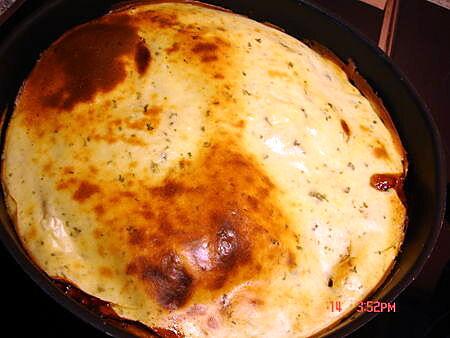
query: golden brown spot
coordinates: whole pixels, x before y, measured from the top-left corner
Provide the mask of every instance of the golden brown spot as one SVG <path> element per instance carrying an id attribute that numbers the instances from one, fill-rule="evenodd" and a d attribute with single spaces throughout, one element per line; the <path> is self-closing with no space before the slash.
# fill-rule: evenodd
<path id="1" fill-rule="evenodd" d="M 379 146 L 378 146 L 373 149 L 373 153 L 376 158 L 383 159 L 388 159 L 389 157 L 389 156 L 384 145 L 378 142 Z"/>
<path id="2" fill-rule="evenodd" d="M 103 215 L 105 212 L 105 210 L 103 206 L 101 205 L 96 205 L 94 208 L 95 213 L 99 216 Z"/>
<path id="3" fill-rule="evenodd" d="M 246 123 L 245 122 L 245 121 L 241 119 L 242 120 L 240 120 L 236 123 L 235 124 L 236 127 L 242 129 L 240 128 L 244 128 Z"/>
<path id="4" fill-rule="evenodd" d="M 123 183 L 106 187 L 93 197 L 97 203 L 93 207 L 100 223 L 99 232 L 107 234 L 110 246 L 125 247 L 130 256 L 127 260 L 126 273 L 135 277 L 144 288 L 165 308 L 183 307 L 192 297 L 199 300 L 221 294 L 235 285 L 277 269 L 289 269 L 295 266 L 292 258 L 289 266 L 278 257 L 284 257 L 288 260 L 293 237 L 283 225 L 289 223 L 280 211 L 275 197 L 274 185 L 263 173 L 252 156 L 233 150 L 236 145 L 230 140 L 222 143 L 213 143 L 183 170 L 175 170 L 158 186 L 148 186 L 147 182 L 136 180 L 134 187 L 123 190 Z M 116 254 L 111 248 L 110 255 Z"/>
<path id="5" fill-rule="evenodd" d="M 26 239 L 31 241 L 36 239 L 37 233 L 36 227 L 32 225 L 31 225 L 26 234 Z"/>
<path id="6" fill-rule="evenodd" d="M 97 239 L 101 239 L 104 235 L 102 231 L 98 229 L 94 229 L 93 232 L 94 237 Z"/>
<path id="7" fill-rule="evenodd" d="M 52 170 L 53 164 L 53 163 L 50 159 L 43 167 L 43 172 L 47 174 L 50 174 Z"/>
<path id="8" fill-rule="evenodd" d="M 219 47 L 216 43 L 206 42 L 198 42 L 192 47 L 191 51 L 195 54 L 199 55 L 201 57 L 201 61 L 206 63 L 218 60 L 217 51 Z"/>
<path id="9" fill-rule="evenodd" d="M 135 245 L 141 245 L 145 243 L 145 233 L 144 229 L 132 227 L 128 227 L 127 230 L 130 244 Z"/>
<path id="10" fill-rule="evenodd" d="M 370 185 L 376 189 L 380 191 L 386 191 L 392 188 L 396 189 L 400 187 L 402 183 L 401 175 L 397 174 L 375 174 L 371 176 L 370 181 Z"/>
<path id="11" fill-rule="evenodd" d="M 348 125 L 345 120 L 341 119 L 340 121 L 341 127 L 343 131 L 346 136 L 346 140 L 348 141 L 350 136 L 351 136 L 351 131 Z"/>
<path id="12" fill-rule="evenodd" d="M 269 70 L 268 73 L 269 76 L 272 77 L 288 77 L 289 75 L 287 73 L 275 70 Z"/>
<path id="13" fill-rule="evenodd" d="M 82 202 L 89 198 L 94 194 L 100 192 L 100 188 L 96 185 L 90 183 L 86 181 L 82 181 L 79 186 L 78 188 L 75 192 L 73 196 L 74 199 L 80 202 Z"/>
<path id="14" fill-rule="evenodd" d="M 363 125 L 360 125 L 360 129 L 365 132 L 370 132 L 370 130 L 367 126 Z"/>
<path id="15" fill-rule="evenodd" d="M 48 117 L 42 115 L 44 110 L 48 115 L 48 108 L 60 110 L 69 110 L 79 103 L 91 101 L 97 93 L 110 91 L 126 78 L 126 74 L 123 56 L 133 54 L 140 41 L 135 28 L 129 22 L 128 15 L 114 15 L 77 27 L 66 34 L 46 51 L 32 73 L 25 86 L 23 95 L 25 99 L 28 113 L 27 119 L 28 123 L 34 125 L 45 121 Z"/>
<path id="16" fill-rule="evenodd" d="M 178 42 L 176 42 L 172 44 L 172 46 L 166 49 L 166 52 L 169 54 L 176 52 L 180 49 L 180 46 Z"/>
<path id="17" fill-rule="evenodd" d="M 70 179 L 60 182 L 57 185 L 57 190 L 62 190 L 67 189 L 71 186 L 76 183 L 77 180 L 74 178 L 70 178 Z"/>
<path id="18" fill-rule="evenodd" d="M 295 253 L 294 255 L 292 251 L 289 251 L 287 258 L 287 264 L 290 268 L 294 268 L 298 265 L 297 264 Z"/>
<path id="19" fill-rule="evenodd" d="M 106 267 L 100 267 L 99 270 L 100 275 L 104 277 L 108 277 L 108 278 L 112 276 L 113 275 L 113 271 L 110 268 Z"/>
<path id="20" fill-rule="evenodd" d="M 63 168 L 63 174 L 67 175 L 70 174 L 74 174 L 75 172 L 74 168 L 71 166 L 67 166 Z"/>
<path id="21" fill-rule="evenodd" d="M 147 116 L 155 117 L 159 116 L 162 112 L 162 108 L 163 107 L 154 105 L 146 108 L 145 107 L 144 114 Z"/>
<path id="22" fill-rule="evenodd" d="M 147 70 L 151 60 L 151 54 L 144 41 L 140 41 L 137 45 L 136 47 L 135 58 L 135 62 L 137 70 L 140 75 L 143 75 L 146 71 Z"/>
<path id="23" fill-rule="evenodd" d="M 264 301 L 262 299 L 256 298 L 252 298 L 249 300 L 250 304 L 251 304 L 256 307 L 264 305 Z"/>
<path id="24" fill-rule="evenodd" d="M 174 26 L 179 24 L 178 17 L 175 13 L 164 12 L 160 11 L 150 10 L 145 12 L 140 14 L 140 15 L 144 20 L 149 21 L 156 26 L 160 28 L 170 28 Z"/>

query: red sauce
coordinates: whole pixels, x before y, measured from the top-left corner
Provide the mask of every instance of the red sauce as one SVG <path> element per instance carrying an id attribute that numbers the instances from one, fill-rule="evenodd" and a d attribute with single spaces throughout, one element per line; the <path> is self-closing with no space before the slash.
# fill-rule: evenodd
<path id="1" fill-rule="evenodd" d="M 65 295 L 73 299 L 84 306 L 89 310 L 96 313 L 101 315 L 103 317 L 118 317 L 114 310 L 111 307 L 109 303 L 104 301 L 100 299 L 87 294 L 71 284 L 63 280 L 55 279 L 54 281 L 57 287 L 62 290 Z"/>
<path id="2" fill-rule="evenodd" d="M 401 186 L 401 175 L 395 174 L 373 174 L 370 180 L 370 185 L 376 189 L 380 191 L 386 191 L 392 188 L 397 189 Z"/>
<path id="3" fill-rule="evenodd" d="M 60 279 L 53 279 L 53 281 L 59 289 L 61 289 L 65 295 L 71 298 L 84 306 L 90 311 L 99 315 L 110 324 L 116 327 L 124 330 L 135 335 L 140 338 L 153 338 L 157 337 L 164 338 L 184 338 L 183 334 L 172 330 L 161 328 L 150 328 L 141 323 L 120 318 L 112 308 L 110 304 L 96 297 L 90 295 L 84 292 L 67 281 Z"/>

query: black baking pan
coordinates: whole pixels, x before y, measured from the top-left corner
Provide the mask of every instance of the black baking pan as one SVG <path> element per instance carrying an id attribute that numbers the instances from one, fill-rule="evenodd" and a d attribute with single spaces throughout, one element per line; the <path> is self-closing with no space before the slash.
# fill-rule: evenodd
<path id="1" fill-rule="evenodd" d="M 391 303 L 419 274 L 431 253 L 435 244 L 443 222 L 445 203 L 446 174 L 443 147 L 435 124 L 428 110 L 405 77 L 383 52 L 359 34 L 307 1 L 281 0 L 208 0 L 204 2 L 224 7 L 257 20 L 274 24 L 282 28 L 289 34 L 301 39 L 313 40 L 327 47 L 343 60 L 353 60 L 361 74 L 381 97 L 395 124 L 408 155 L 409 170 L 405 186 L 409 222 L 403 246 L 393 271 L 381 286 L 372 294 L 371 299 Z M 23 6 L 32 6 L 30 14 L 18 23 L 6 27 L 7 33 L 0 43 L 0 109 L 3 118 L 2 143 L 6 126 L 11 113 L 14 101 L 20 87 L 40 55 L 49 45 L 70 28 L 106 13 L 119 1 L 107 0 L 71 0 L 35 1 L 30 0 Z M 49 295 L 65 308 L 103 332 L 116 337 L 135 337 L 121 326 L 109 320 L 69 297 L 30 260 L 20 244 L 8 215 L 1 194 L 0 205 L 0 237 L 4 245 L 25 272 Z M 355 312 L 323 335 L 341 337 L 350 334 L 373 318 L 377 314 Z"/>

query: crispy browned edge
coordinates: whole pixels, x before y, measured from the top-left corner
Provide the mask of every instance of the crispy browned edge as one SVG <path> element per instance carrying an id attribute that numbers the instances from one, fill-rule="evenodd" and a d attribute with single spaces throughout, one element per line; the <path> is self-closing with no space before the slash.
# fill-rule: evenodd
<path id="1" fill-rule="evenodd" d="M 321 56 L 330 61 L 345 72 L 349 80 L 361 93 L 369 102 L 390 133 L 395 145 L 396 149 L 402 156 L 403 172 L 400 178 L 401 185 L 396 189 L 400 199 L 407 209 L 403 186 L 403 183 L 407 173 L 408 165 L 407 155 L 392 119 L 381 99 L 365 79 L 358 73 L 356 64 L 350 58 L 346 64 L 329 49 L 315 41 L 304 39 L 299 39 L 304 43 Z M 228 9 L 218 6 L 193 0 L 132 0 L 119 3 L 112 6 L 110 11 L 106 15 L 116 12 L 126 11 L 134 7 L 147 4 L 168 3 L 186 3 L 194 5 L 222 11 L 246 17 L 246 15 L 235 13 Z M 146 332 L 143 328 L 141 323 L 121 318 L 123 324 L 121 327 L 130 333 L 143 338 L 152 336 L 159 337 L 175 337 L 177 334 L 171 331 L 168 336 L 164 331 L 155 332 L 153 328 L 149 328 L 150 332 Z M 311 337 L 319 337 L 326 333 L 353 315 L 356 310 L 356 306 L 344 316 L 328 326 L 312 335 Z M 387 279 L 391 275 L 396 263 L 396 258 L 386 271 L 385 275 L 381 278 L 379 282 L 372 290 L 365 299 L 369 299 L 375 292 Z M 3 153 L 2 148 L 1 169 L 1 185 L 6 197 L 6 195 L 10 196 L 4 182 L 5 173 Z M 269 22 L 263 22 L 261 23 L 271 28 L 285 33 L 284 29 L 276 25 Z M 30 253 L 18 235 L 22 246 L 34 265 L 37 266 L 31 252 Z M 0 120 L 0 127 L 2 131 L 6 121 L 7 108 L 4 110 Z M 403 226 L 403 236 L 401 240 L 402 245 L 408 222 L 408 219 L 406 215 Z M 116 327 L 120 327 L 117 318 L 110 318 L 109 323 Z M 15 102 L 15 106 L 24 86 L 25 80 L 18 92 Z M 17 218 L 11 216 L 17 234 Z M 51 278 L 57 283 L 61 283 L 61 279 Z M 107 322 L 109 320 L 101 313 L 99 313 Z M 185 337 L 181 332 L 179 337 Z M 5 143 L 8 132 L 6 131 Z M 402 251 L 400 247 L 398 252 Z M 8 213 L 11 211 L 7 208 Z M 95 296 L 90 297 L 97 299 Z"/>

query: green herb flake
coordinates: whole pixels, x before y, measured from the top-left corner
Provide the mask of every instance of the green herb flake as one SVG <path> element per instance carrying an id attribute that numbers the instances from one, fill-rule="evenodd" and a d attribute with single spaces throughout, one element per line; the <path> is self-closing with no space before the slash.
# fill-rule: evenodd
<path id="1" fill-rule="evenodd" d="M 310 196 L 314 198 L 315 198 L 320 201 L 328 201 L 327 197 L 326 195 L 319 192 L 314 191 L 310 191 L 312 192 L 309 192 L 309 196 Z"/>
<path id="2" fill-rule="evenodd" d="M 158 173 L 159 171 L 159 164 L 153 161 L 151 163 L 151 171 L 154 173 Z"/>

